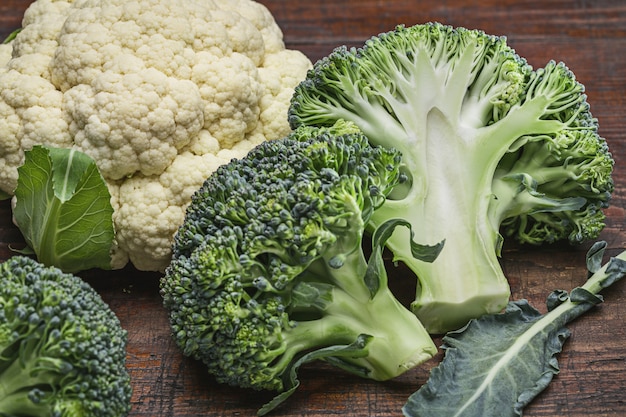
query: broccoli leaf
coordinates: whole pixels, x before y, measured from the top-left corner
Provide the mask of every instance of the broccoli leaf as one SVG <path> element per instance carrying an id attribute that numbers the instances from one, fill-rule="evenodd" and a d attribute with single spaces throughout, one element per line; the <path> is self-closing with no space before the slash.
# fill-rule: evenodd
<path id="1" fill-rule="evenodd" d="M 372 251 L 364 279 L 373 298 L 379 290 L 379 278 L 382 274 L 386 274 L 383 256 L 383 252 L 387 241 L 397 226 L 406 226 L 410 231 L 410 239 L 408 245 L 414 258 L 426 262 L 432 262 L 436 259 L 443 248 L 445 240 L 435 245 L 423 245 L 418 243 L 413 240 L 414 235 L 411 223 L 402 219 L 390 219 L 382 224 L 373 232 L 372 241 Z"/>
<path id="2" fill-rule="evenodd" d="M 59 268 L 66 272 L 75 272 L 92 268 L 111 269 L 111 252 L 114 236 L 111 199 L 108 189 L 93 160 L 85 154 L 75 150 L 36 146 L 25 154 L 25 162 L 18 170 L 18 184 L 15 191 L 16 202 L 13 213 L 15 222 L 21 231 L 28 245 L 34 252 L 41 263 Z"/>
<path id="3" fill-rule="evenodd" d="M 447 334 L 443 340 L 444 358 L 438 367 L 433 369 L 429 381 L 410 397 L 403 409 L 405 417 L 470 416 L 491 417 L 521 416 L 523 408 L 531 402 L 550 382 L 559 369 L 556 357 L 571 332 L 564 326 L 603 300 L 598 292 L 622 278 L 626 272 L 626 252 L 610 260 L 603 268 L 598 266 L 607 243 L 598 241 L 590 250 L 587 256 L 587 264 L 593 274 L 583 286 L 575 289 L 568 295 L 563 291 L 554 291 L 548 298 L 548 312 L 543 315 L 524 300 L 510 302 L 503 313 L 486 315 L 472 321 L 464 328 Z"/>

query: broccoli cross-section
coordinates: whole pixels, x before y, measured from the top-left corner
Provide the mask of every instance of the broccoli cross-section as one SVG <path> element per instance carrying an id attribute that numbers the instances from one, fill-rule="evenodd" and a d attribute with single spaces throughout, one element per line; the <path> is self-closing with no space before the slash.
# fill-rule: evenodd
<path id="1" fill-rule="evenodd" d="M 131 390 L 130 377 L 126 368 L 126 354 L 127 332 L 122 328 L 118 318 L 92 287 L 80 278 L 53 267 L 46 267 L 27 257 L 15 256 L 0 264 L 0 415 L 8 417 L 122 417 L 128 415 L 130 408 Z"/>
<path id="2" fill-rule="evenodd" d="M 500 311 L 507 303 L 511 292 L 498 259 L 505 236 L 530 244 L 549 243 L 565 239 L 573 243 L 596 238 L 604 225 L 603 209 L 607 207 L 613 188 L 611 174 L 614 162 L 604 139 L 598 135 L 598 122 L 591 114 L 583 86 L 563 63 L 549 62 L 544 68 L 534 69 L 507 44 L 505 38 L 465 28 L 432 23 L 398 28 L 371 38 L 360 48 L 339 47 L 316 63 L 295 91 L 289 113 L 290 126 L 329 126 L 342 119 L 355 122 L 374 145 L 392 147 L 402 152 L 404 174 L 410 179 L 391 192 L 385 204 L 372 215 L 371 223 L 374 228 L 391 218 L 407 219 L 420 243 L 446 242 L 436 261 L 427 263 L 411 257 L 406 241 L 407 228 L 398 229 L 386 243 L 397 261 L 405 263 L 417 276 L 416 297 L 411 307 L 431 333 L 441 333 L 461 327 L 471 318 Z"/>
<path id="3" fill-rule="evenodd" d="M 415 315 L 398 301 L 387 285 L 385 268 L 371 268 L 363 243 L 366 224 L 374 211 L 384 202 L 386 195 L 403 179 L 399 170 L 401 157 L 397 151 L 369 145 L 367 139 L 353 123 L 339 122 L 328 128 L 299 128 L 283 139 L 262 143 L 245 157 L 221 166 L 193 196 L 183 224 L 175 236 L 172 261 L 161 283 L 161 292 L 170 317 L 174 338 L 185 354 L 202 361 L 219 382 L 247 388 L 288 391 L 296 386 L 295 371 L 308 358 L 322 359 L 361 376 L 378 380 L 393 378 L 432 357 L 436 350 L 434 343 Z"/>

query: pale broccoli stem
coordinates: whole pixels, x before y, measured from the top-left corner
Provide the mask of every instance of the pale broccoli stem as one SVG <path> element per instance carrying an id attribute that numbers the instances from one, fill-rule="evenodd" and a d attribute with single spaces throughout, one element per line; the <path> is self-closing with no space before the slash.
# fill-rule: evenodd
<path id="1" fill-rule="evenodd" d="M 420 112 L 419 97 L 415 97 L 416 104 L 407 107 L 390 96 L 384 97 L 392 104 L 396 115 L 400 121 L 397 130 L 390 134 L 389 126 L 379 126 L 380 130 L 364 131 L 375 144 L 390 143 L 402 152 L 407 170 L 413 170 L 409 194 L 397 200 L 389 199 L 381 209 L 374 213 L 371 220 L 374 226 L 393 216 L 404 217 L 413 225 L 418 239 L 430 238 L 434 242 L 446 239 L 440 257 L 430 264 L 413 258 L 405 242 L 407 230 L 399 229 L 387 244 L 394 254 L 394 258 L 407 264 L 418 277 L 416 297 L 411 307 L 431 333 L 440 333 L 463 326 L 469 319 L 490 312 L 497 312 L 507 304 L 510 293 L 509 285 L 498 259 L 494 254 L 500 254 L 502 242 L 499 230 L 503 217 L 497 215 L 497 207 L 506 207 L 519 193 L 516 183 L 509 184 L 513 189 L 510 196 L 494 194 L 492 184 L 500 160 L 519 139 L 529 135 L 544 135 L 560 131 L 565 127 L 562 121 L 541 119 L 554 103 L 551 96 L 543 95 L 528 98 L 521 106 L 514 107 L 504 118 L 489 126 L 473 126 L 456 103 L 463 103 L 464 89 L 449 88 L 445 105 L 434 106 L 429 111 Z M 457 67 L 459 72 L 468 73 L 470 68 Z M 405 140 L 398 140 L 393 134 L 404 135 Z M 474 114 L 479 103 L 472 103 Z"/>
<path id="2" fill-rule="evenodd" d="M 326 344 L 351 343 L 361 334 L 373 336 L 367 347 L 367 357 L 350 359 L 349 363 L 366 368 L 368 378 L 379 380 L 387 380 L 395 377 L 429 359 L 437 352 L 429 334 L 412 313 L 402 305 L 387 286 L 386 272 L 382 269 L 379 279 L 379 289 L 373 297 L 363 281 L 367 267 L 367 262 L 360 246 L 345 256 L 342 267 L 332 268 L 333 259 L 321 259 L 312 264 L 302 276 L 303 282 L 328 283 L 332 301 L 323 307 L 323 317 L 312 321 L 298 320 L 297 325 L 289 334 L 290 340 L 302 340 L 309 344 L 308 348 Z"/>

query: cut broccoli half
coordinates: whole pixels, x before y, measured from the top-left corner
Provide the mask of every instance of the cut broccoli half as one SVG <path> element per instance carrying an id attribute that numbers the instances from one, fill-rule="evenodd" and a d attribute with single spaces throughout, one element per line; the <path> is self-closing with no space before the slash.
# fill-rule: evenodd
<path id="1" fill-rule="evenodd" d="M 127 334 L 114 313 L 91 286 L 78 277 L 41 264 L 25 256 L 15 256 L 0 264 L 0 417 L 74 417 L 78 416 L 101 417 L 121 417 L 129 414 L 132 389 L 126 367 L 126 352 Z"/>
<path id="2" fill-rule="evenodd" d="M 604 213 L 614 187 L 611 177 L 614 162 L 604 139 L 598 135 L 598 121 L 591 115 L 583 86 L 563 63 L 550 62 L 536 71 L 506 43 L 506 39 L 476 30 L 430 23 L 404 27 L 370 38 L 361 49 L 340 47 L 314 65 L 303 82 L 296 88 L 289 111 L 290 126 L 328 126 L 341 119 L 351 121 L 361 128 L 372 144 L 398 149 L 403 157 L 402 172 L 410 179 L 396 187 L 383 206 L 373 214 L 369 225 L 376 227 L 392 217 L 407 220 L 421 243 L 445 241 L 445 246 L 435 262 L 429 263 L 412 258 L 406 244 L 407 229 L 399 229 L 386 243 L 397 261 L 404 262 L 417 276 L 416 297 L 411 307 L 431 333 L 440 333 L 461 327 L 471 318 L 500 311 L 507 303 L 511 292 L 499 262 L 504 236 L 526 243 L 537 244 L 566 240 L 574 244 L 597 237 L 604 226 Z"/>
<path id="3" fill-rule="evenodd" d="M 174 338 L 185 354 L 203 362 L 218 382 L 246 388 L 290 392 L 298 385 L 296 370 L 304 362 L 315 359 L 323 360 L 360 376 L 380 380 L 393 378 L 432 357 L 437 351 L 432 339 L 412 312 L 398 301 L 387 286 L 387 276 L 380 262 L 368 263 L 363 243 L 365 226 L 371 215 L 385 200 L 385 196 L 402 179 L 399 170 L 401 157 L 397 151 L 369 145 L 366 137 L 351 123 L 340 122 L 328 128 L 301 128 L 282 139 L 262 143 L 245 157 L 221 166 L 193 196 L 183 224 L 175 236 L 172 261 L 161 283 L 161 293 L 169 313 Z M 426 256 L 435 256 L 440 246 L 427 247 L 415 245 Z"/>

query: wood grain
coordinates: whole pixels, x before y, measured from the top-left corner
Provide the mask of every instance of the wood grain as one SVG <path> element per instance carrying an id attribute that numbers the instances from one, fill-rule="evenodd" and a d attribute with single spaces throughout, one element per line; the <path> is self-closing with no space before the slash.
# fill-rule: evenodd
<path id="1" fill-rule="evenodd" d="M 615 255 L 626 247 L 625 217 L 626 203 L 626 98 L 626 1 L 499 0 L 468 1 L 456 0 L 418 1 L 410 0 L 340 0 L 299 1 L 261 0 L 272 12 L 283 30 L 287 47 L 301 49 L 313 60 L 319 59 L 338 45 L 359 46 L 369 37 L 399 25 L 433 21 L 479 29 L 491 34 L 507 36 L 508 43 L 534 66 L 542 66 L 550 59 L 565 62 L 586 86 L 593 113 L 600 121 L 600 132 L 607 140 L 617 163 L 614 177 L 616 188 L 611 206 L 607 211 L 607 226 L 600 237 L 609 243 L 608 255 Z M 272 395 L 246 391 L 216 384 L 197 363 L 182 356 L 170 338 L 167 318 L 158 293 L 158 274 L 142 273 L 128 269 L 113 272 L 91 271 L 81 275 L 98 290 L 118 315 L 129 334 L 128 366 L 134 381 L 132 417 L 208 416 L 251 416 Z M 626 282 L 619 282 L 605 292 L 605 302 L 570 325 L 572 334 L 559 358 L 561 372 L 552 383 L 525 411 L 524 416 L 539 417 L 626 416 L 626 333 L 624 322 L 626 315 Z M 440 356 L 395 380 L 383 383 L 361 380 L 321 364 L 306 366 L 301 373 L 302 388 L 273 415 L 310 417 L 340 415 L 367 416 L 398 416 L 406 398 L 427 379 L 429 370 Z M 548 293 L 557 287 L 568 290 L 585 281 L 584 257 L 588 244 L 578 247 L 559 245 L 536 248 L 520 247 L 507 241 L 502 259 L 502 265 L 510 281 L 514 298 L 526 298 L 541 310 Z M 9 201 L 0 203 L 0 261 L 12 255 L 11 247 L 22 247 L 20 232 L 12 225 Z M 2 0 L 0 7 L 0 39 L 20 26 L 21 18 L 30 0 Z M 396 283 L 401 291 L 410 293 L 410 284 Z"/>
<path id="2" fill-rule="evenodd" d="M 22 0 L 2 0 L 0 3 L 0 41 L 4 40 L 11 32 L 21 27 L 21 21 L 25 10 L 31 2 Z"/>

